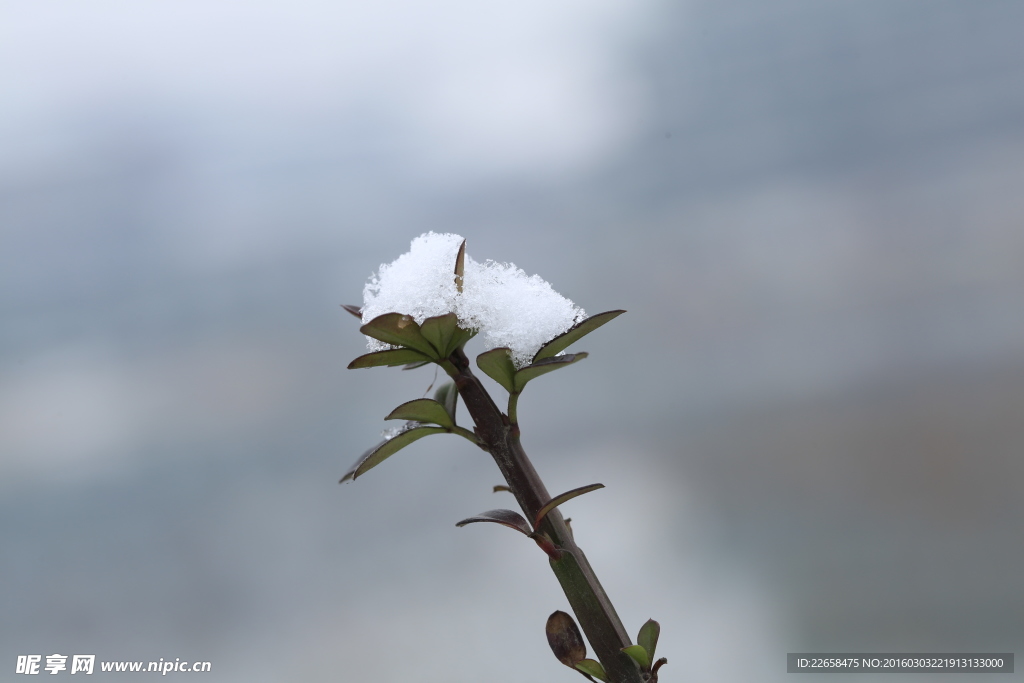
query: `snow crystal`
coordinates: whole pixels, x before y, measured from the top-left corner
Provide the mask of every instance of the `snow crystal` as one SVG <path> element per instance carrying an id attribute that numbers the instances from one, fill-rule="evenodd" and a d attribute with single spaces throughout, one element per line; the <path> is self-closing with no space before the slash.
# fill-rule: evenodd
<path id="1" fill-rule="evenodd" d="M 399 435 L 417 427 L 423 426 L 423 423 L 415 421 L 408 421 L 400 426 L 386 429 L 381 432 L 381 435 L 385 441 L 389 441 Z"/>
<path id="2" fill-rule="evenodd" d="M 385 441 L 389 441 L 400 434 L 404 431 L 403 427 L 395 427 L 386 429 L 381 432 L 381 436 Z"/>
<path id="3" fill-rule="evenodd" d="M 518 368 L 527 365 L 542 345 L 586 317 L 583 310 L 555 291 L 550 284 L 537 275 L 529 276 L 514 265 L 489 261 L 480 264 L 467 257 L 464 291 L 458 302 L 457 315 L 464 326 L 479 330 L 486 348 L 507 347 L 511 349 L 514 363 Z"/>
<path id="4" fill-rule="evenodd" d="M 463 238 L 457 235 L 429 232 L 414 239 L 408 252 L 389 264 L 381 265 L 379 273 L 364 286 L 363 323 L 385 313 L 398 312 L 412 316 L 419 324 L 429 317 L 455 312 L 462 328 L 478 330 L 486 348 L 510 347 L 516 367 L 526 366 L 542 345 L 586 317 L 583 310 L 553 290 L 552 286 L 537 275 L 529 276 L 516 266 L 488 260 L 481 263 L 466 255 L 463 292 L 457 292 L 454 275 L 456 257 Z M 390 348 L 387 344 L 368 338 L 370 351 Z"/>
<path id="5" fill-rule="evenodd" d="M 426 318 L 445 314 L 454 310 L 457 291 L 454 278 L 454 270 L 457 253 L 464 238 L 453 234 L 439 234 L 430 232 L 413 239 L 409 251 L 390 264 L 382 264 L 377 275 L 372 277 L 365 286 L 363 294 L 362 320 L 364 324 L 384 313 L 397 312 L 412 316 L 420 324 Z"/>

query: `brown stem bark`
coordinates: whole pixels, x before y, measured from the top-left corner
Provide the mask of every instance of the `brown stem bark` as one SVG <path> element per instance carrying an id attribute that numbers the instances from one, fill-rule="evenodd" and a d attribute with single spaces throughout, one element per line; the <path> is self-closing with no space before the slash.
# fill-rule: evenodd
<path id="1" fill-rule="evenodd" d="M 644 683 L 644 678 L 635 662 L 620 650 L 632 644 L 614 608 L 582 550 L 577 546 L 559 511 L 554 508 L 544 519 L 538 531 L 548 535 L 561 552 L 560 558 L 549 561 L 597 658 L 602 664 L 611 683 Z M 448 358 L 451 368 L 446 368 L 453 379 L 476 426 L 476 433 L 485 449 L 491 454 L 527 518 L 533 520 L 537 512 L 551 497 L 520 443 L 519 427 L 503 414 L 470 368 L 469 360 L 459 348 Z"/>

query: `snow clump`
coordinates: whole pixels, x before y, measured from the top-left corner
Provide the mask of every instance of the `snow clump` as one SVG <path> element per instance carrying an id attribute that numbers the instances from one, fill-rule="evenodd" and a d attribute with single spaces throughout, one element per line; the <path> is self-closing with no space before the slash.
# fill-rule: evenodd
<path id="1" fill-rule="evenodd" d="M 460 327 L 477 330 L 487 348 L 509 347 L 517 369 L 527 365 L 542 345 L 587 317 L 583 310 L 552 289 L 551 285 L 537 275 L 529 276 L 514 265 L 487 260 L 482 264 L 465 255 L 463 292 L 459 293 L 455 283 L 454 271 L 457 255 L 464 238 L 457 235 L 428 232 L 414 239 L 408 252 L 389 264 L 382 264 L 377 274 L 365 285 L 362 318 L 364 324 L 385 313 L 396 312 L 409 315 L 421 324 L 426 318 L 456 312 Z M 368 349 L 375 351 L 391 348 L 388 344 L 368 337 Z"/>

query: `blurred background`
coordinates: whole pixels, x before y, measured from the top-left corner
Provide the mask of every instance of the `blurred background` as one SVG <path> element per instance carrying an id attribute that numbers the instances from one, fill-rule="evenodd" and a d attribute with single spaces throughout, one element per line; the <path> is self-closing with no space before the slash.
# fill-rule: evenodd
<path id="1" fill-rule="evenodd" d="M 550 654 L 542 631 L 548 613 L 568 606 L 539 551 L 499 526 L 454 527 L 459 518 L 512 504 L 489 457 L 452 435 L 421 440 L 353 484 L 336 483 L 359 454 L 377 441 L 390 409 L 427 391 L 435 371 L 345 370 L 366 345 L 340 304 L 360 303 L 363 282 L 426 230 L 463 234 L 473 258 L 513 262 L 593 313 L 620 307 L 630 311 L 575 347 L 592 353 L 586 363 L 534 382 L 519 404 L 525 446 L 553 492 L 602 481 L 608 488 L 565 505 L 577 535 L 632 634 L 651 616 L 662 622 L 663 681 L 783 681 L 788 651 L 1021 652 L 1024 641 L 1024 46 L 1022 2 L 609 0 L 512 3 L 172 0 L 0 1 L 0 681 L 13 679 L 17 654 L 95 654 L 98 660 L 210 660 L 209 681 L 577 681 Z"/>

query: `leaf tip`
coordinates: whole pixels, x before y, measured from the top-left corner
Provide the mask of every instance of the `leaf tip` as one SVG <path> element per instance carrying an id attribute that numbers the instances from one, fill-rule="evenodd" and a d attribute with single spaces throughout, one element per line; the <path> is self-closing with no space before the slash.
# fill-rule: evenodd
<path id="1" fill-rule="evenodd" d="M 466 240 L 464 239 L 460 245 L 456 258 L 456 262 L 454 272 L 455 278 L 455 282 L 458 293 L 462 294 L 464 283 L 464 265 L 466 245 Z"/>
<path id="2" fill-rule="evenodd" d="M 653 619 L 650 619 L 644 623 L 639 632 L 637 638 L 638 645 L 643 646 L 648 653 L 649 657 L 653 659 L 660 634 L 660 624 Z"/>
<path id="3" fill-rule="evenodd" d="M 576 497 L 605 487 L 603 484 L 597 483 L 570 490 L 553 498 L 538 510 L 537 514 L 534 520 L 534 529 L 539 528 L 542 521 L 551 511 L 560 505 Z"/>

